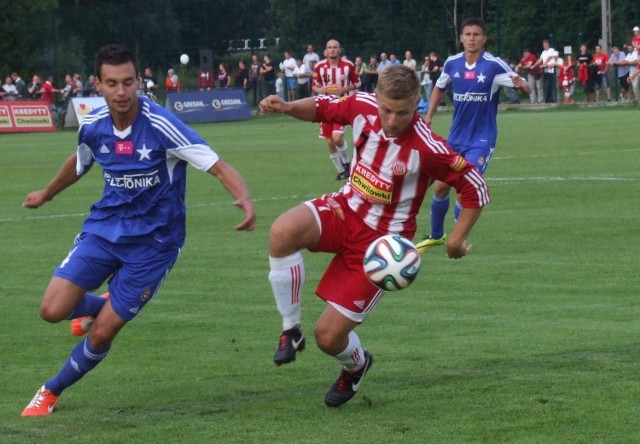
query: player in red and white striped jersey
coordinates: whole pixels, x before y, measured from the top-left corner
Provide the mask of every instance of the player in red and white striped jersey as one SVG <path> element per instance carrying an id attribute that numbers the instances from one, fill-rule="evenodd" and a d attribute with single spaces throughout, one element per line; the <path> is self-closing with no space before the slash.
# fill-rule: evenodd
<path id="1" fill-rule="evenodd" d="M 420 83 L 413 70 L 403 65 L 393 65 L 380 73 L 376 94 L 360 93 L 340 98 L 323 95 L 286 103 L 273 94 L 260 103 L 260 111 L 285 113 L 301 120 L 316 121 L 353 126 L 354 148 L 350 179 L 338 192 L 306 202 L 284 213 L 273 223 L 270 234 L 270 280 L 278 309 L 283 318 L 283 330 L 274 361 L 278 365 L 294 361 L 297 351 L 304 349 L 304 338 L 301 328 L 301 306 L 300 297 L 305 278 L 301 249 L 336 254 L 319 282 L 316 294 L 328 303 L 315 328 L 315 338 L 320 349 L 337 359 L 344 367 L 339 379 L 328 392 L 324 402 L 330 406 L 338 406 L 349 400 L 360 386 L 360 380 L 372 364 L 372 354 L 362 348 L 354 328 L 362 322 L 384 294 L 369 282 L 362 267 L 364 252 L 372 241 L 385 234 L 400 234 L 411 239 L 416 232 L 416 218 L 428 187 L 436 180 L 443 181 L 458 191 L 463 208 L 447 242 L 447 255 L 454 259 L 464 257 L 471 249 L 467 237 L 478 218 L 482 207 L 490 202 L 487 185 L 481 174 L 461 156 L 453 151 L 442 138 L 432 133 L 430 128 L 416 111 L 420 95 Z"/>
<path id="2" fill-rule="evenodd" d="M 340 56 L 341 50 L 339 42 L 332 39 L 327 42 L 325 52 L 326 58 L 317 63 L 313 69 L 312 90 L 317 94 L 326 95 L 345 96 L 359 88 L 360 82 L 354 64 L 350 61 Z M 337 180 L 343 180 L 349 177 L 349 162 L 348 147 L 344 139 L 345 125 L 322 122 L 320 126 L 320 137 L 327 140 L 330 157 L 338 172 Z"/>

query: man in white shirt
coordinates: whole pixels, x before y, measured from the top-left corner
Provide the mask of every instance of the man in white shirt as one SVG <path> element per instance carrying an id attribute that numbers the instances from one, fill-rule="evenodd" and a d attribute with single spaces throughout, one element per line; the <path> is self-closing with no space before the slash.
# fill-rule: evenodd
<path id="1" fill-rule="evenodd" d="M 556 89 L 555 82 L 555 66 L 549 66 L 549 62 L 554 53 L 558 53 L 550 45 L 550 41 L 545 39 L 543 42 L 543 51 L 533 67 L 540 66 L 544 67 L 543 82 L 543 92 L 545 100 L 545 103 L 555 103 L 555 93 Z"/>
<path id="2" fill-rule="evenodd" d="M 296 59 L 296 67 L 293 73 L 294 77 L 297 79 L 298 95 L 298 99 L 309 97 L 311 95 L 310 82 L 311 78 L 313 74 L 312 70 L 304 63 L 302 59 Z M 311 65 L 315 65 L 315 60 L 310 60 Z"/>
<path id="3" fill-rule="evenodd" d="M 284 59 L 279 65 L 280 70 L 284 73 L 286 81 L 287 101 L 293 101 L 297 98 L 295 96 L 296 86 L 296 79 L 294 76 L 294 71 L 296 67 L 296 61 L 291 55 L 291 51 L 284 51 Z"/>

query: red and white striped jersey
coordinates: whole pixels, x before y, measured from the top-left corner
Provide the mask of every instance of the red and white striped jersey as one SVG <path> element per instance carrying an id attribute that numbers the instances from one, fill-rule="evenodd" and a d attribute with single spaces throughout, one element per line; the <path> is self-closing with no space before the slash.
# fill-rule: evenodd
<path id="1" fill-rule="evenodd" d="M 488 187 L 480 172 L 447 145 L 444 139 L 433 133 L 425 121 L 416 113 L 410 126 L 401 137 L 387 139 L 382 130 L 375 94 L 359 92 L 351 96 L 338 98 L 323 95 L 315 97 L 317 108 L 315 120 L 353 126 L 354 149 L 350 180 L 338 191 L 347 199 L 349 207 L 363 219 L 367 225 L 382 234 L 393 233 L 412 239 L 417 227 L 416 219 L 428 188 L 436 179 L 445 182 L 457 190 L 461 197 L 462 206 L 468 208 L 478 208 L 490 203 Z"/>
<path id="2" fill-rule="evenodd" d="M 331 66 L 329 59 L 323 59 L 315 65 L 313 72 L 313 82 L 312 86 L 316 87 L 329 86 L 339 86 L 345 88 L 351 84 L 353 84 L 356 88 L 360 86 L 360 80 L 354 65 L 351 61 L 343 59 L 339 59 L 337 66 Z"/>

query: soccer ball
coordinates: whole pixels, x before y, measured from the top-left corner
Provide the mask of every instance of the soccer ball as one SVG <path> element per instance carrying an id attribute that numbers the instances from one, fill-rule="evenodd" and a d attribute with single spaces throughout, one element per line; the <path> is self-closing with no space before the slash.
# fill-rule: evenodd
<path id="1" fill-rule="evenodd" d="M 371 283 L 382 290 L 391 291 L 404 289 L 412 283 L 417 275 L 421 264 L 420 254 L 413 243 L 402 236 L 389 234 L 381 237 L 372 242 L 367 249 L 363 261 L 364 271 Z"/>
<path id="2" fill-rule="evenodd" d="M 180 62 L 185 65 L 188 64 L 189 60 L 189 56 L 186 54 L 182 54 L 180 57 Z"/>

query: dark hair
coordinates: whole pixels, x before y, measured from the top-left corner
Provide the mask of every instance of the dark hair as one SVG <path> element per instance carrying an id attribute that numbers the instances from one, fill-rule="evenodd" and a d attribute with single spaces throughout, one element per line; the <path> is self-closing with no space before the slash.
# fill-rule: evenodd
<path id="1" fill-rule="evenodd" d="M 101 67 L 105 64 L 115 66 L 122 65 L 131 62 L 136 70 L 136 75 L 138 74 L 137 69 L 137 61 L 135 56 L 132 51 L 125 47 L 117 44 L 108 44 L 101 48 L 96 55 L 95 62 L 95 71 L 97 74 L 98 79 L 102 80 L 101 77 Z"/>
<path id="2" fill-rule="evenodd" d="M 481 28 L 483 32 L 483 34 L 486 34 L 486 26 L 485 21 L 481 18 L 473 17 L 471 17 L 464 20 L 463 21 L 461 25 L 461 30 L 464 30 L 465 27 L 470 26 L 477 26 Z"/>

